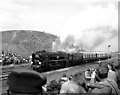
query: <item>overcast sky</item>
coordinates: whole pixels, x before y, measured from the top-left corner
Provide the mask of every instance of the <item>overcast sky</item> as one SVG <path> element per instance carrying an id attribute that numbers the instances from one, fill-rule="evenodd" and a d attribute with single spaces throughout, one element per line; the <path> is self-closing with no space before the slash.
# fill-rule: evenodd
<path id="1" fill-rule="evenodd" d="M 108 50 L 107 45 L 111 44 L 110 50 L 115 52 L 118 48 L 118 1 L 116 0 L 0 0 L 0 31 L 7 30 L 24 30 L 22 29 L 29 30 L 34 30 L 43 31 L 54 34 L 59 36 L 62 42 L 63 42 L 68 35 L 73 36 L 76 45 L 79 44 L 88 49 L 95 50 L 107 51 Z"/>

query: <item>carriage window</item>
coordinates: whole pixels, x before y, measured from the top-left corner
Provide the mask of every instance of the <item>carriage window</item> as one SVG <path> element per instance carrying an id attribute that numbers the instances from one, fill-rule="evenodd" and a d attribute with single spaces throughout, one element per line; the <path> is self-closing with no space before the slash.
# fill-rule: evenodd
<path id="1" fill-rule="evenodd" d="M 86 55 L 84 55 L 84 58 L 86 58 Z"/>
<path id="2" fill-rule="evenodd" d="M 83 58 L 85 58 L 85 55 L 83 55 Z"/>
<path id="3" fill-rule="evenodd" d="M 92 56 L 90 55 L 89 53 L 88 57 Z"/>
<path id="4" fill-rule="evenodd" d="M 38 58 L 40 56 L 38 55 L 34 56 Z"/>
<path id="5" fill-rule="evenodd" d="M 97 55 L 100 57 L 100 54 Z"/>
<path id="6" fill-rule="evenodd" d="M 93 57 L 93 54 L 91 54 L 91 57 Z"/>

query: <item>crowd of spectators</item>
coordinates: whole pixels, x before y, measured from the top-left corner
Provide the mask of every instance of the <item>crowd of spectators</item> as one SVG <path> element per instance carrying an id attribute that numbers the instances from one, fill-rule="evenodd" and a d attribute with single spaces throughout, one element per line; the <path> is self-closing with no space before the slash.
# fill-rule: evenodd
<path id="1" fill-rule="evenodd" d="M 14 53 L 10 51 L 4 51 L 2 50 L 1 58 L 0 61 L 0 65 L 4 66 L 5 65 L 9 65 L 13 64 L 16 65 L 26 63 L 28 63 L 29 59 L 24 57 L 22 57 L 16 53 Z"/>
<path id="2" fill-rule="evenodd" d="M 45 95 L 43 94 L 52 95 L 68 95 L 72 93 L 76 93 L 80 95 L 84 93 L 88 93 L 92 95 L 91 93 L 98 93 L 101 95 L 101 94 L 114 95 L 120 95 L 120 68 L 118 65 L 114 66 L 114 63 L 110 63 L 104 64 L 106 63 L 102 63 L 98 65 L 97 68 L 90 68 L 85 71 L 80 71 L 75 74 L 76 75 L 70 75 L 64 74 L 62 75 L 64 76 L 57 80 L 53 80 L 49 82 L 51 83 L 47 83 L 47 79 L 46 77 L 44 78 L 40 76 L 40 74 L 34 71 L 32 73 L 28 72 L 27 73 L 23 71 L 19 72 L 16 71 L 11 73 L 8 77 L 9 92 L 13 93 L 16 95 L 22 95 L 22 94 L 26 95 Z M 21 81 L 22 80 L 21 84 L 16 82 L 19 82 L 15 80 L 19 80 L 18 79 Z M 22 83 L 25 81 L 25 84 Z M 20 79 L 20 75 L 21 77 L 22 79 Z M 18 75 L 19 77 L 19 78 L 17 77 Z M 11 81 L 14 80 L 14 81 L 15 82 Z M 21 94 L 19 93 L 23 93 Z M 30 79 L 27 79 L 28 78 Z M 34 94 L 33 93 L 34 91 Z"/>

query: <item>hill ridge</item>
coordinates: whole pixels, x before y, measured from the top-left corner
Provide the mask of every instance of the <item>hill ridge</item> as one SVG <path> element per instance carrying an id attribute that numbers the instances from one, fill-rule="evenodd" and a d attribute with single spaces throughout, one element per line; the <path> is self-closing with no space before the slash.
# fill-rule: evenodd
<path id="1" fill-rule="evenodd" d="M 22 56 L 26 56 L 24 57 L 28 56 L 27 57 L 33 52 L 45 49 L 46 50 L 51 51 L 52 49 L 52 44 L 58 37 L 58 36 L 48 33 L 40 31 L 30 30 L 5 30 L 7 31 L 2 31 L 0 32 L 2 36 L 2 50 L 8 51 L 12 51 L 12 52 L 20 54 Z"/>

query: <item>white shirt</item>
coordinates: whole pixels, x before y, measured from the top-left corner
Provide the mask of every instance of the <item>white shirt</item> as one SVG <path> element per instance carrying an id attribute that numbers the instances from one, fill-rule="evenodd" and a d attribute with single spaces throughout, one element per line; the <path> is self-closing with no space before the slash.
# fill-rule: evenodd
<path id="1" fill-rule="evenodd" d="M 115 81 L 116 83 L 117 81 L 117 76 L 115 71 L 109 70 L 108 75 L 108 79 L 111 79 Z"/>

